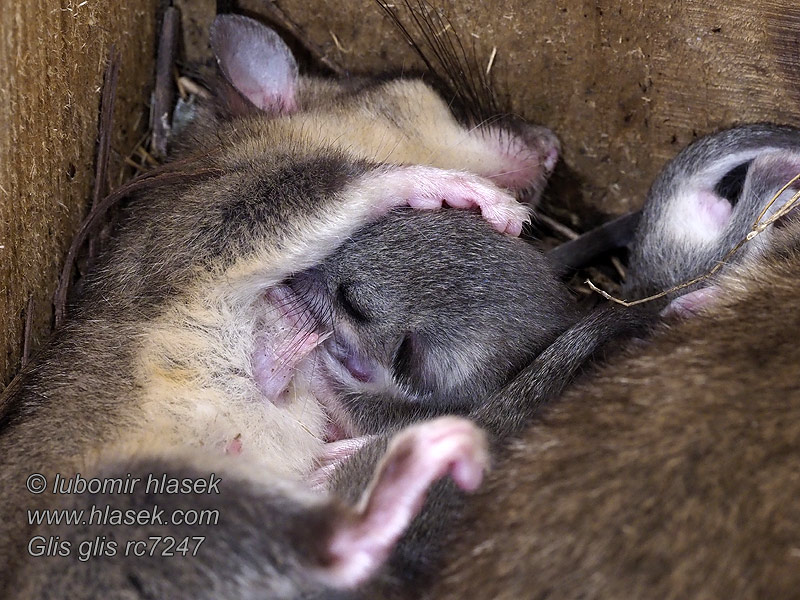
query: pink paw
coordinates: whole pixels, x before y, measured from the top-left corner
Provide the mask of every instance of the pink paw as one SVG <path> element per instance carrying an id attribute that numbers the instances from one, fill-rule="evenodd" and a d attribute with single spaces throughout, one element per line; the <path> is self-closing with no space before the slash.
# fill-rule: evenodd
<path id="1" fill-rule="evenodd" d="M 500 232 L 516 236 L 520 235 L 523 225 L 530 220 L 530 208 L 518 202 L 512 194 L 503 190 L 487 179 L 467 172 L 445 170 L 432 167 L 419 166 L 397 167 L 377 175 L 375 183 L 381 186 L 380 192 L 391 208 L 405 204 L 417 209 L 428 210 L 437 209 L 444 205 L 460 209 L 478 208 L 484 219 Z"/>
<path id="2" fill-rule="evenodd" d="M 422 508 L 427 491 L 435 481 L 448 474 L 464 490 L 475 490 L 480 483 L 489 458 L 484 433 L 470 422 L 456 417 L 443 417 L 404 429 L 393 438 L 370 484 L 359 502 L 358 511 L 348 523 L 334 532 L 330 540 L 331 570 L 341 586 L 351 586 L 363 581 L 383 563 L 396 542 Z"/>
<path id="3" fill-rule="evenodd" d="M 675 299 L 665 308 L 661 312 L 661 316 L 675 316 L 682 319 L 690 318 L 695 316 L 713 304 L 720 297 L 720 291 L 717 286 L 712 285 L 707 287 L 701 288 L 685 294 Z"/>
<path id="4" fill-rule="evenodd" d="M 308 355 L 322 341 L 318 334 L 299 331 L 291 339 L 277 341 L 267 336 L 263 336 L 258 339 L 252 359 L 252 366 L 255 380 L 262 394 L 273 403 L 280 403 L 284 392 L 288 387 L 295 373 L 298 363 Z"/>
<path id="5" fill-rule="evenodd" d="M 478 139 L 491 151 L 487 160 L 477 172 L 484 175 L 502 187 L 511 189 L 520 193 L 527 203 L 536 207 L 549 176 L 553 171 L 559 158 L 560 144 L 556 136 L 547 128 L 530 125 L 521 125 L 515 134 L 505 128 L 491 127 L 475 129 L 470 133 L 471 137 Z"/>
<path id="6" fill-rule="evenodd" d="M 404 429 L 394 438 L 384 457 L 384 467 L 391 465 L 392 469 L 399 470 L 398 464 L 403 464 L 407 470 L 404 475 L 411 480 L 431 482 L 447 474 L 451 476 L 457 485 L 467 491 L 474 491 L 480 484 L 489 462 L 489 457 L 484 433 L 468 420 L 456 417 L 442 417 Z"/>

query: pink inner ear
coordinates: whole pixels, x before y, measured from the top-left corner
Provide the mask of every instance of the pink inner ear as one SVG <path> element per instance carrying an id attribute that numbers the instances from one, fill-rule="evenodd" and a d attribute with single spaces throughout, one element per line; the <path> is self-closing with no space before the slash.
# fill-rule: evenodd
<path id="1" fill-rule="evenodd" d="M 730 203 L 724 198 L 712 192 L 702 191 L 697 196 L 697 205 L 698 215 L 708 227 L 715 231 L 720 231 L 724 229 L 730 219 L 733 208 Z"/>
<path id="2" fill-rule="evenodd" d="M 289 49 L 275 32 L 252 19 L 238 15 L 220 15 L 214 22 L 211 32 L 211 44 L 223 74 L 235 88 L 258 108 L 272 114 L 290 113 L 296 110 L 296 92 L 298 73 L 297 65 Z"/>
<path id="3" fill-rule="evenodd" d="M 697 213 L 700 221 L 699 225 L 707 227 L 714 232 L 718 232 L 725 228 L 729 221 L 732 213 L 732 206 L 728 200 L 712 192 L 706 191 L 702 191 L 697 194 Z"/>

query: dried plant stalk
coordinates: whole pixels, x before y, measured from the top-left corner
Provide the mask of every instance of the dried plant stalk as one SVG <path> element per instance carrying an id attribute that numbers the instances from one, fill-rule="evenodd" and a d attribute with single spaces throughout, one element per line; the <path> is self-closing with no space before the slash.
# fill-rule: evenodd
<path id="1" fill-rule="evenodd" d="M 596 286 L 591 280 L 587 279 L 585 283 L 594 291 L 606 299 L 622 306 L 629 307 L 653 301 L 673 292 L 684 289 L 709 278 L 719 271 L 726 262 L 748 242 L 762 232 L 770 225 L 791 211 L 800 198 L 800 190 L 787 201 L 766 221 L 761 221 L 769 209 L 786 190 L 800 179 L 800 172 L 790 180 L 775 194 L 759 214 L 746 236 L 742 239 L 718 262 L 704 274 L 648 297 L 633 301 L 629 301 L 617 298 Z"/>

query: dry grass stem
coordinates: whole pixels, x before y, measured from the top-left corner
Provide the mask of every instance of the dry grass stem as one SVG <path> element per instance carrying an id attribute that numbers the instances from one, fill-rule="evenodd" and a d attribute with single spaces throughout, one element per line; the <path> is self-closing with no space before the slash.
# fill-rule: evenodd
<path id="1" fill-rule="evenodd" d="M 648 297 L 633 301 L 628 301 L 617 298 L 596 286 L 590 279 L 585 280 L 586 285 L 604 298 L 622 306 L 629 307 L 659 299 L 675 291 L 684 289 L 709 278 L 722 268 L 733 255 L 741 249 L 744 245 L 766 229 L 770 225 L 791 211 L 800 198 L 800 191 L 797 192 L 787 201 L 766 221 L 762 221 L 768 210 L 789 187 L 800 179 L 800 172 L 785 184 L 771 199 L 760 213 L 756 219 L 747 235 L 736 244 L 726 255 L 704 274 L 668 289 Z"/>
<path id="2" fill-rule="evenodd" d="M 622 282 L 624 282 L 627 274 L 626 269 L 619 258 L 613 255 L 610 260 L 613 266 L 619 275 Z"/>
<path id="3" fill-rule="evenodd" d="M 549 228 L 570 240 L 576 239 L 581 236 L 570 228 L 558 221 L 548 216 L 541 213 L 537 213 L 534 219 L 544 224 Z"/>
<path id="4" fill-rule="evenodd" d="M 335 33 L 329 29 L 329 33 L 334 42 L 334 43 L 338 50 L 344 54 L 349 54 L 351 51 L 351 49 L 347 49 L 343 47 Z"/>
<path id="5" fill-rule="evenodd" d="M 486 76 L 489 76 L 490 73 L 494 63 L 497 53 L 497 48 L 498 47 L 494 46 L 490 55 L 490 56 L 486 70 Z"/>
<path id="6" fill-rule="evenodd" d="M 23 350 L 21 360 L 21 367 L 25 367 L 29 361 L 33 343 L 32 339 L 33 333 L 33 311 L 35 306 L 33 296 L 34 295 L 30 294 L 28 300 L 25 313 L 25 320 L 23 336 Z"/>

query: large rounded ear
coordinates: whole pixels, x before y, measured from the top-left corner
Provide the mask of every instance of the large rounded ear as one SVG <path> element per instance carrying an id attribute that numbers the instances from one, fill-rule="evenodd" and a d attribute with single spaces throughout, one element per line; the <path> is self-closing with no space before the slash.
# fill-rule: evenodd
<path id="1" fill-rule="evenodd" d="M 293 112 L 296 108 L 296 95 L 298 68 L 291 51 L 274 31 L 254 20 L 240 15 L 219 15 L 211 26 L 210 39 L 211 45 L 223 75 L 231 85 L 257 108 L 271 114 L 284 114 Z"/>
<path id="2" fill-rule="evenodd" d="M 770 152 L 765 152 L 752 161 L 743 186 L 742 199 L 742 207 L 751 222 L 755 222 L 756 218 L 761 217 L 761 222 L 766 221 L 778 212 L 800 189 L 800 180 L 794 179 L 800 175 L 800 152 L 792 150 L 777 150 Z M 787 189 L 771 204 L 772 198 L 785 187 Z"/>

